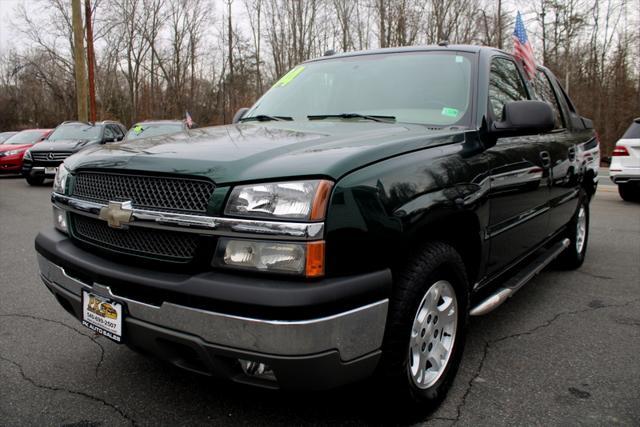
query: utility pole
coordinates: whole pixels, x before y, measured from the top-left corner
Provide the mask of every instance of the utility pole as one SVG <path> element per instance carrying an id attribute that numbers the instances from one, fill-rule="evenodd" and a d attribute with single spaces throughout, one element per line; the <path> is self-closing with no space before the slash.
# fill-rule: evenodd
<path id="1" fill-rule="evenodd" d="M 503 46 L 503 42 L 502 21 L 502 1 L 498 0 L 497 13 L 497 25 L 498 37 L 497 48 L 502 50 Z"/>
<path id="2" fill-rule="evenodd" d="M 87 106 L 87 88 L 85 64 L 83 26 L 80 0 L 72 0 L 72 20 L 74 44 L 74 62 L 77 106 L 78 120 L 83 121 L 88 121 Z"/>
<path id="3" fill-rule="evenodd" d="M 91 0 L 85 0 L 86 34 L 87 32 L 87 57 L 89 88 L 89 117 L 91 122 L 96 122 L 96 106 L 95 93 L 94 70 L 94 61 L 93 32 L 92 27 L 91 4 Z"/>

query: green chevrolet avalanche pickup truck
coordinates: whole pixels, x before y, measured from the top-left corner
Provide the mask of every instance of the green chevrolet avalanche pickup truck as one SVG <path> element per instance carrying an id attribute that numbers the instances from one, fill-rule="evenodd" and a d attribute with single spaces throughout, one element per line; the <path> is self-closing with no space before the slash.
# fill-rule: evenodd
<path id="1" fill-rule="evenodd" d="M 432 409 L 443 398 L 454 377 L 462 355 L 469 316 L 485 314 L 500 305 L 552 260 L 566 268 L 578 268 L 584 260 L 588 240 L 589 202 L 598 181 L 584 153 L 593 153 L 598 143 L 591 121 L 580 116 L 552 73 L 541 67 L 532 81 L 526 81 L 521 64 L 502 50 L 470 46 L 436 46 L 378 50 L 328 56 L 305 62 L 284 75 L 253 107 L 238 112 L 233 124 L 89 148 L 67 159 L 57 172 L 52 193 L 54 226 L 39 233 L 35 242 L 42 279 L 63 308 L 89 328 L 127 346 L 156 356 L 187 370 L 269 388 L 324 389 L 372 377 L 391 395 L 418 409 Z"/>

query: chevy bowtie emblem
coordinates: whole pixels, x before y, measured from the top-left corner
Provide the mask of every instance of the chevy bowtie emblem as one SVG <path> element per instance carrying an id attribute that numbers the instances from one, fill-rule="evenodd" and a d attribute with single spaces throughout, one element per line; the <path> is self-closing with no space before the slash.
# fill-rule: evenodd
<path id="1" fill-rule="evenodd" d="M 54 153 L 52 152 L 50 152 L 47 157 L 48 157 L 49 160 L 53 160 L 55 157 Z"/>
<path id="2" fill-rule="evenodd" d="M 109 227 L 120 229 L 125 228 L 128 224 L 132 222 L 132 205 L 131 201 L 121 202 L 115 202 L 111 201 L 107 206 L 101 208 L 99 216 L 102 219 L 108 222 Z"/>

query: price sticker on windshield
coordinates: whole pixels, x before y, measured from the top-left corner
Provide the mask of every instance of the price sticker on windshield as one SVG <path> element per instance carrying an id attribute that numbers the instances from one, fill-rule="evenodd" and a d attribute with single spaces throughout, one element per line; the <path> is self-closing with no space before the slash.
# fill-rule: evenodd
<path id="1" fill-rule="evenodd" d="M 449 117 L 457 117 L 459 113 L 459 110 L 457 109 L 448 107 L 444 107 L 441 112 L 441 115 Z"/>
<path id="2" fill-rule="evenodd" d="M 298 66 L 289 71 L 289 72 L 282 77 L 279 81 L 274 84 L 274 87 L 280 87 L 285 86 L 291 82 L 293 80 L 303 71 L 305 67 L 303 66 Z"/>

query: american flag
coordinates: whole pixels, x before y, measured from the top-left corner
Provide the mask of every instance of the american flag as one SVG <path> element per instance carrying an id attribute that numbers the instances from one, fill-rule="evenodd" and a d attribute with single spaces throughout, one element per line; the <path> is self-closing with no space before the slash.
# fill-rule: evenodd
<path id="1" fill-rule="evenodd" d="M 186 115 L 186 123 L 188 128 L 191 128 L 193 125 L 193 121 L 191 116 L 187 110 Z"/>
<path id="2" fill-rule="evenodd" d="M 513 32 L 514 52 L 514 56 L 522 60 L 523 61 L 524 69 L 529 80 L 532 80 L 535 75 L 536 67 L 533 50 L 529 41 L 527 35 L 521 16 L 520 12 L 518 11 L 516 19 L 514 33 Z"/>

